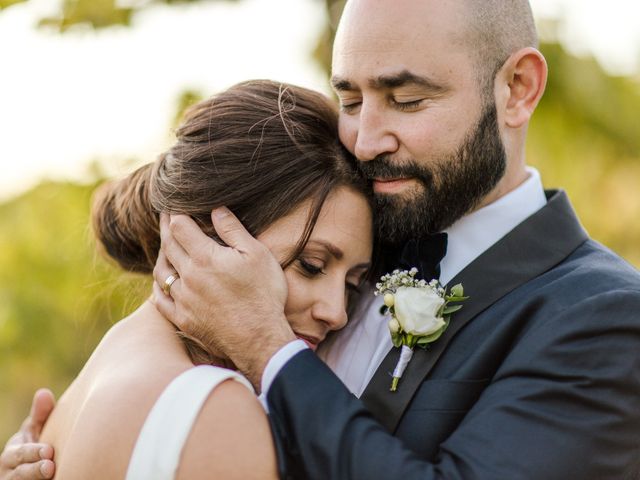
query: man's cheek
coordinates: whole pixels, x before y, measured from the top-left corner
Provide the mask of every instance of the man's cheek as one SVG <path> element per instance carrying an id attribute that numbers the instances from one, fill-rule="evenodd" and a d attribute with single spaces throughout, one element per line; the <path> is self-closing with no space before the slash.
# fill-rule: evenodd
<path id="1" fill-rule="evenodd" d="M 354 154 L 357 137 L 357 121 L 353 118 L 346 116 L 342 115 L 340 116 L 339 131 L 339 137 L 342 144 L 353 154 Z"/>

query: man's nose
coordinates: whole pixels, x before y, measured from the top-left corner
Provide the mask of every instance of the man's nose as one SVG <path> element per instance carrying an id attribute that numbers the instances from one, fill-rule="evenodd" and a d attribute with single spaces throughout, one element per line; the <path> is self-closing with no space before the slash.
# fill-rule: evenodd
<path id="1" fill-rule="evenodd" d="M 389 124 L 379 106 L 368 104 L 363 101 L 359 114 L 359 119 L 354 154 L 359 161 L 370 161 L 382 154 L 394 153 L 398 148 L 398 140 L 395 134 L 392 133 L 392 125 Z"/>

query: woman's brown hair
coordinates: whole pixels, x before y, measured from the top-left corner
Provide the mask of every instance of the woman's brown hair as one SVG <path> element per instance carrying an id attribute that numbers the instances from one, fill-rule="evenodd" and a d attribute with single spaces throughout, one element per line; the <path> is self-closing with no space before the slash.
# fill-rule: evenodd
<path id="1" fill-rule="evenodd" d="M 346 186 L 367 195 L 369 191 L 367 184 L 356 172 L 352 158 L 338 140 L 337 113 L 332 103 L 321 94 L 301 87 L 265 80 L 257 80 L 238 84 L 219 94 L 192 107 L 176 133 L 177 143 L 155 161 L 140 168 L 124 179 L 103 185 L 95 194 L 92 216 L 93 227 L 97 237 L 107 254 L 125 270 L 147 274 L 153 271 L 160 246 L 159 212 L 189 214 L 209 236 L 216 237 L 210 218 L 211 210 L 223 205 L 229 208 L 255 237 L 275 221 L 291 212 L 303 202 L 310 200 L 312 205 L 305 231 L 294 252 L 284 263 L 284 268 L 299 255 L 309 237 L 326 198 L 337 187 Z"/>

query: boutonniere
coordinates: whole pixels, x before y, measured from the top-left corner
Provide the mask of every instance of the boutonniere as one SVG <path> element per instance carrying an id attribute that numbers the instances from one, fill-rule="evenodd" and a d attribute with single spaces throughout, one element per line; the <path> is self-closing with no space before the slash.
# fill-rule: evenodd
<path id="1" fill-rule="evenodd" d="M 418 271 L 415 267 L 408 271 L 395 270 L 390 274 L 383 275 L 380 282 L 376 284 L 376 290 L 375 295 L 382 295 L 384 299 L 384 309 L 391 317 L 388 325 L 394 346 L 401 347 L 401 354 L 393 373 L 390 391 L 396 391 L 400 379 L 413 355 L 415 346 L 426 349 L 430 343 L 435 342 L 447 328 L 452 314 L 461 309 L 463 305 L 449 305 L 452 303 L 466 301 L 462 284 L 457 284 L 448 291 L 436 280 L 427 281 L 415 278 Z"/>

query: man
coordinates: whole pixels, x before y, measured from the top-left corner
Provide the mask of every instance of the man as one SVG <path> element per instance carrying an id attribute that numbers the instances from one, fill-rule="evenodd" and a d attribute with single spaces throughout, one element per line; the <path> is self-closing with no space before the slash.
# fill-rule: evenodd
<path id="1" fill-rule="evenodd" d="M 378 233 L 389 250 L 423 253 L 445 246 L 426 246 L 437 232 L 448 233 L 446 252 L 439 269 L 442 284 L 462 283 L 468 298 L 441 338 L 425 351 L 417 350 L 395 392 L 389 392 L 390 373 L 399 357 L 389 341 L 385 317 L 379 314 L 380 301 L 365 294 L 351 323 L 322 353 L 350 390 L 292 333 L 273 294 L 283 286 L 268 280 L 275 261 L 224 208 L 213 213 L 215 228 L 229 247 L 216 246 L 185 217 L 174 217 L 163 233 L 163 250 L 172 266 L 161 256 L 154 275 L 160 286 L 175 269 L 182 277 L 171 286 L 171 297 L 157 295 L 157 307 L 181 328 L 228 355 L 262 393 L 270 415 L 284 477 L 328 479 L 439 479 L 614 479 L 638 477 L 640 433 L 640 274 L 609 251 L 586 237 L 563 192 L 543 192 L 539 175 L 525 166 L 524 147 L 529 120 L 543 93 L 548 69 L 539 50 L 528 1 L 349 0 L 335 40 L 332 83 L 341 102 L 340 136 L 375 185 Z M 427 264 L 423 255 L 415 255 L 413 261 Z M 393 254 L 383 257 L 393 267 Z"/>

